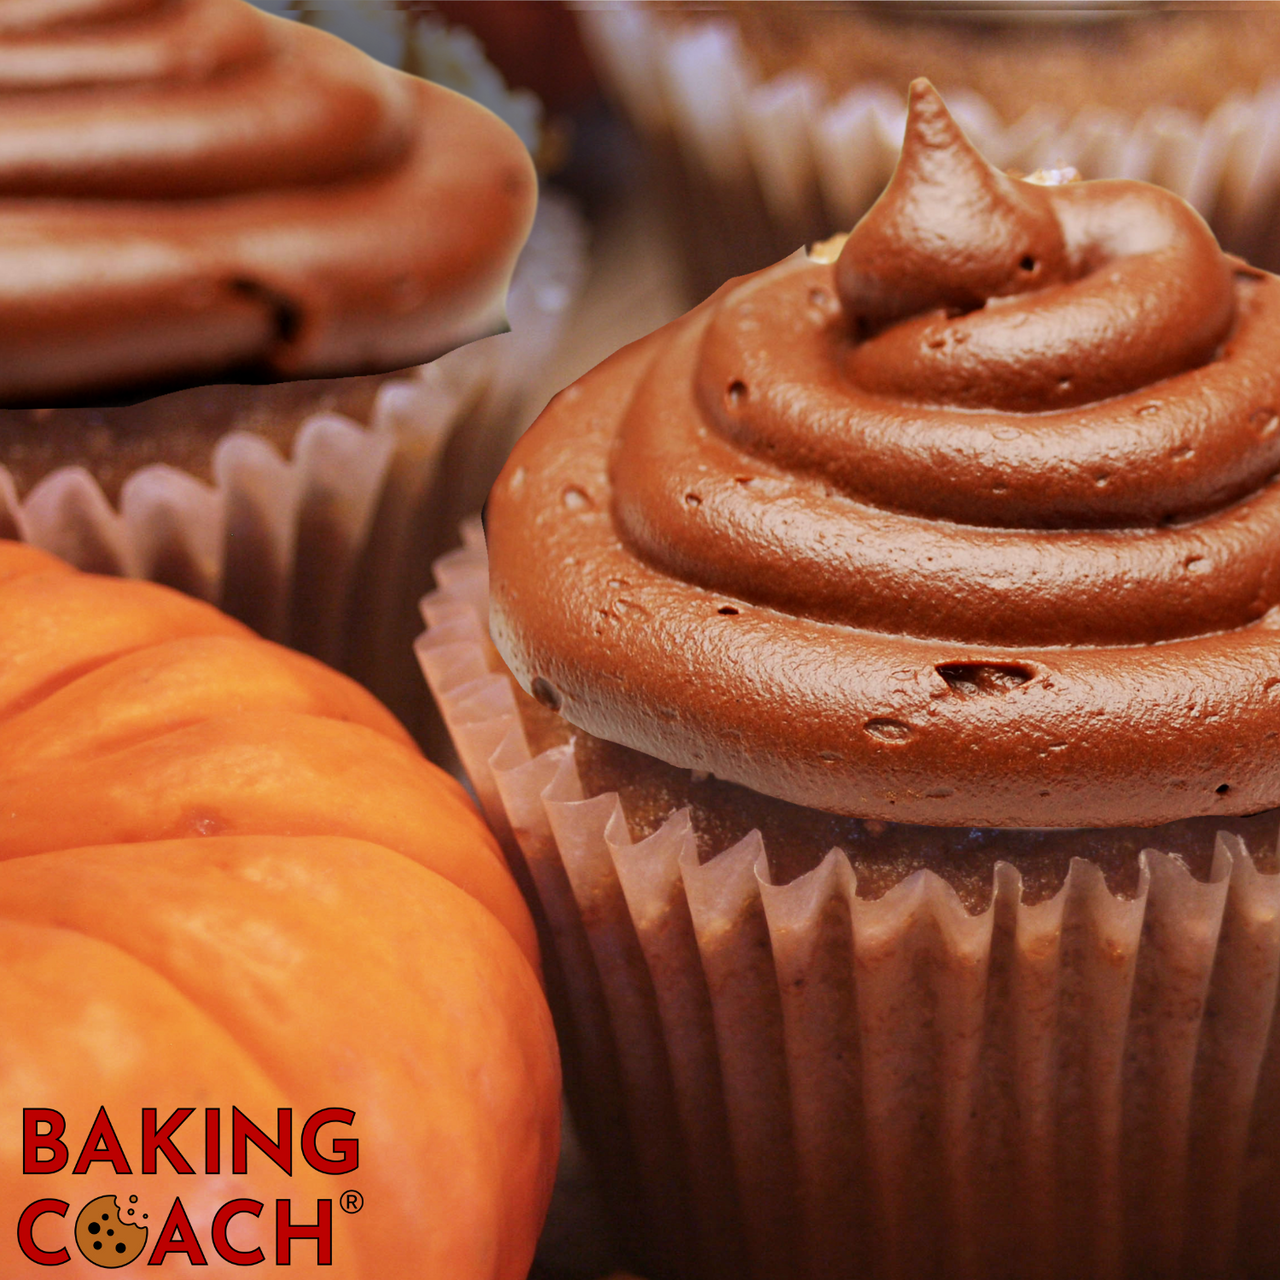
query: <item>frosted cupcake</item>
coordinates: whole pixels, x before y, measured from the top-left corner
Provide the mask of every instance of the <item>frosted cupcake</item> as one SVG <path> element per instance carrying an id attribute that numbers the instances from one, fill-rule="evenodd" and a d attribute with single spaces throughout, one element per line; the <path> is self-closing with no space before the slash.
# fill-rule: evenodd
<path id="1" fill-rule="evenodd" d="M 1223 254 L 1194 210 L 1158 188 L 1122 181 L 1045 185 L 1009 179 L 980 159 L 926 82 L 915 83 L 903 154 L 887 192 L 845 242 L 733 283 L 684 319 L 620 353 L 561 394 L 515 450 L 487 505 L 488 571 L 481 543 L 442 564 L 420 656 L 474 783 L 541 917 L 576 1116 L 611 1188 L 626 1246 L 656 1276 L 1265 1276 L 1280 1267 L 1280 1236 L 1269 1208 L 1280 1188 L 1280 1050 L 1273 1044 L 1280 938 L 1274 844 L 1280 783 L 1270 746 L 1280 729 L 1276 577 L 1280 282 Z"/>
<path id="2" fill-rule="evenodd" d="M 1280 16 L 1271 5 L 1034 4 L 972 5 L 730 3 L 708 6 L 624 3 L 583 7 L 580 16 L 603 77 L 656 158 L 694 296 L 701 298 L 729 277 L 762 267 L 801 245 L 853 224 L 889 180 L 901 142 L 904 113 L 900 86 L 912 76 L 927 75 L 943 90 L 967 130 L 994 164 L 1025 173 L 1072 164 L 1087 178 L 1131 177 L 1164 185 L 1192 203 L 1208 220 L 1225 247 L 1271 268 L 1280 262 L 1280 244 L 1273 233 L 1280 197 L 1275 80 L 1280 43 Z"/>
<path id="3" fill-rule="evenodd" d="M 479 356 L 423 374 L 389 375 L 507 327 L 507 290 L 534 216 L 536 176 L 521 140 L 487 110 L 453 92 L 386 68 L 330 35 L 265 15 L 240 0 L 80 0 L 67 6 L 19 6 L 0 18 L 0 227 L 0 405 L 0 531 L 26 537 L 88 568 L 153 577 L 218 602 L 265 633 L 352 669 L 382 666 L 386 650 L 366 646 L 393 610 L 401 649 L 420 581 L 399 581 L 399 546 L 435 528 L 424 504 L 454 427 L 495 394 L 502 361 Z M 494 472 L 488 459 L 468 473 L 460 460 L 452 484 L 481 494 Z M 509 446 L 511 422 L 503 410 L 471 429 Z"/>

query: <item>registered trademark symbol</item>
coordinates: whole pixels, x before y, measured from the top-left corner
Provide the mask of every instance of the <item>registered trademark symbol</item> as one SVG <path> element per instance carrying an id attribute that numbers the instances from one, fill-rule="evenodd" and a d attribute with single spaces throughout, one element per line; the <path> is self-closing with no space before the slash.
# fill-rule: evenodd
<path id="1" fill-rule="evenodd" d="M 359 1213 L 363 1206 L 363 1198 L 360 1192 L 356 1190 L 349 1190 L 342 1193 L 339 1203 L 343 1211 L 349 1214 Z"/>

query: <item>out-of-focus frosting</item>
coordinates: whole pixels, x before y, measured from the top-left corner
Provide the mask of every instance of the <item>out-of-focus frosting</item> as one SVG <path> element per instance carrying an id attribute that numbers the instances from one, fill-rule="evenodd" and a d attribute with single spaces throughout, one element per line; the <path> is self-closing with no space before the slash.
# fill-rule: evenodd
<path id="1" fill-rule="evenodd" d="M 1280 282 L 1223 256 L 1196 215 L 1162 190 L 1123 181 L 1037 187 L 998 175 L 975 155 L 927 84 L 916 83 L 903 155 L 890 187 L 832 264 L 797 257 L 729 285 L 695 312 L 613 358 L 561 394 L 518 446 L 489 499 L 493 636 L 522 685 L 588 732 L 813 808 L 915 823 L 984 826 L 1145 826 L 1204 814 L 1250 814 L 1280 801 L 1280 305 Z"/>
<path id="2" fill-rule="evenodd" d="M 328 35 L 263 14 L 240 0 L 7 0 L 0 8 L 0 364 L 0 402 L 53 403 L 117 389 L 228 376 L 315 377 L 399 369 L 501 326 L 508 279 L 532 218 L 536 189 L 531 162 L 516 136 L 484 109 L 448 91 L 390 70 Z"/>

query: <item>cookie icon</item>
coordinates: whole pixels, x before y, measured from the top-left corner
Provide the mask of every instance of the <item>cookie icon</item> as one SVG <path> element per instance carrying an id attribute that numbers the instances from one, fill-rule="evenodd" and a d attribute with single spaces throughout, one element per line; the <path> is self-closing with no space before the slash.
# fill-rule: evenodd
<path id="1" fill-rule="evenodd" d="M 98 1197 L 87 1204 L 78 1215 L 75 1226 L 75 1241 L 83 1256 L 97 1266 L 108 1268 L 121 1267 L 135 1260 L 145 1247 L 148 1232 L 147 1228 L 122 1221 L 119 1206 L 115 1196 L 109 1194 Z"/>

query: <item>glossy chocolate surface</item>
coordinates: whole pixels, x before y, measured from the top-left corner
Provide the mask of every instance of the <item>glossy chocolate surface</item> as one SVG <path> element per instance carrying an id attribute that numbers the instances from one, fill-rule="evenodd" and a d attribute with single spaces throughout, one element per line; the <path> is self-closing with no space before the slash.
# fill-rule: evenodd
<path id="1" fill-rule="evenodd" d="M 239 0 L 18 0 L 0 14 L 0 386 L 0 405 L 56 405 L 192 382 L 336 376 L 404 368 L 502 326 L 506 284 L 532 219 L 537 187 L 530 159 L 514 134 L 484 109 L 440 87 L 391 71 L 323 32 L 263 14 Z"/>
<path id="2" fill-rule="evenodd" d="M 1280 804 L 1280 487 L 1280 282 L 1221 254 L 1199 216 L 1167 192 L 1127 181 L 1042 187 L 1000 175 L 975 154 L 926 83 L 915 84 L 904 153 L 891 185 L 830 265 L 798 257 L 729 285 L 695 312 L 608 361 L 558 397 L 518 447 L 490 497 L 493 637 L 521 684 L 589 733 L 803 806 L 878 820 L 971 827 L 1142 827 L 1195 817 L 1250 814 Z"/>

